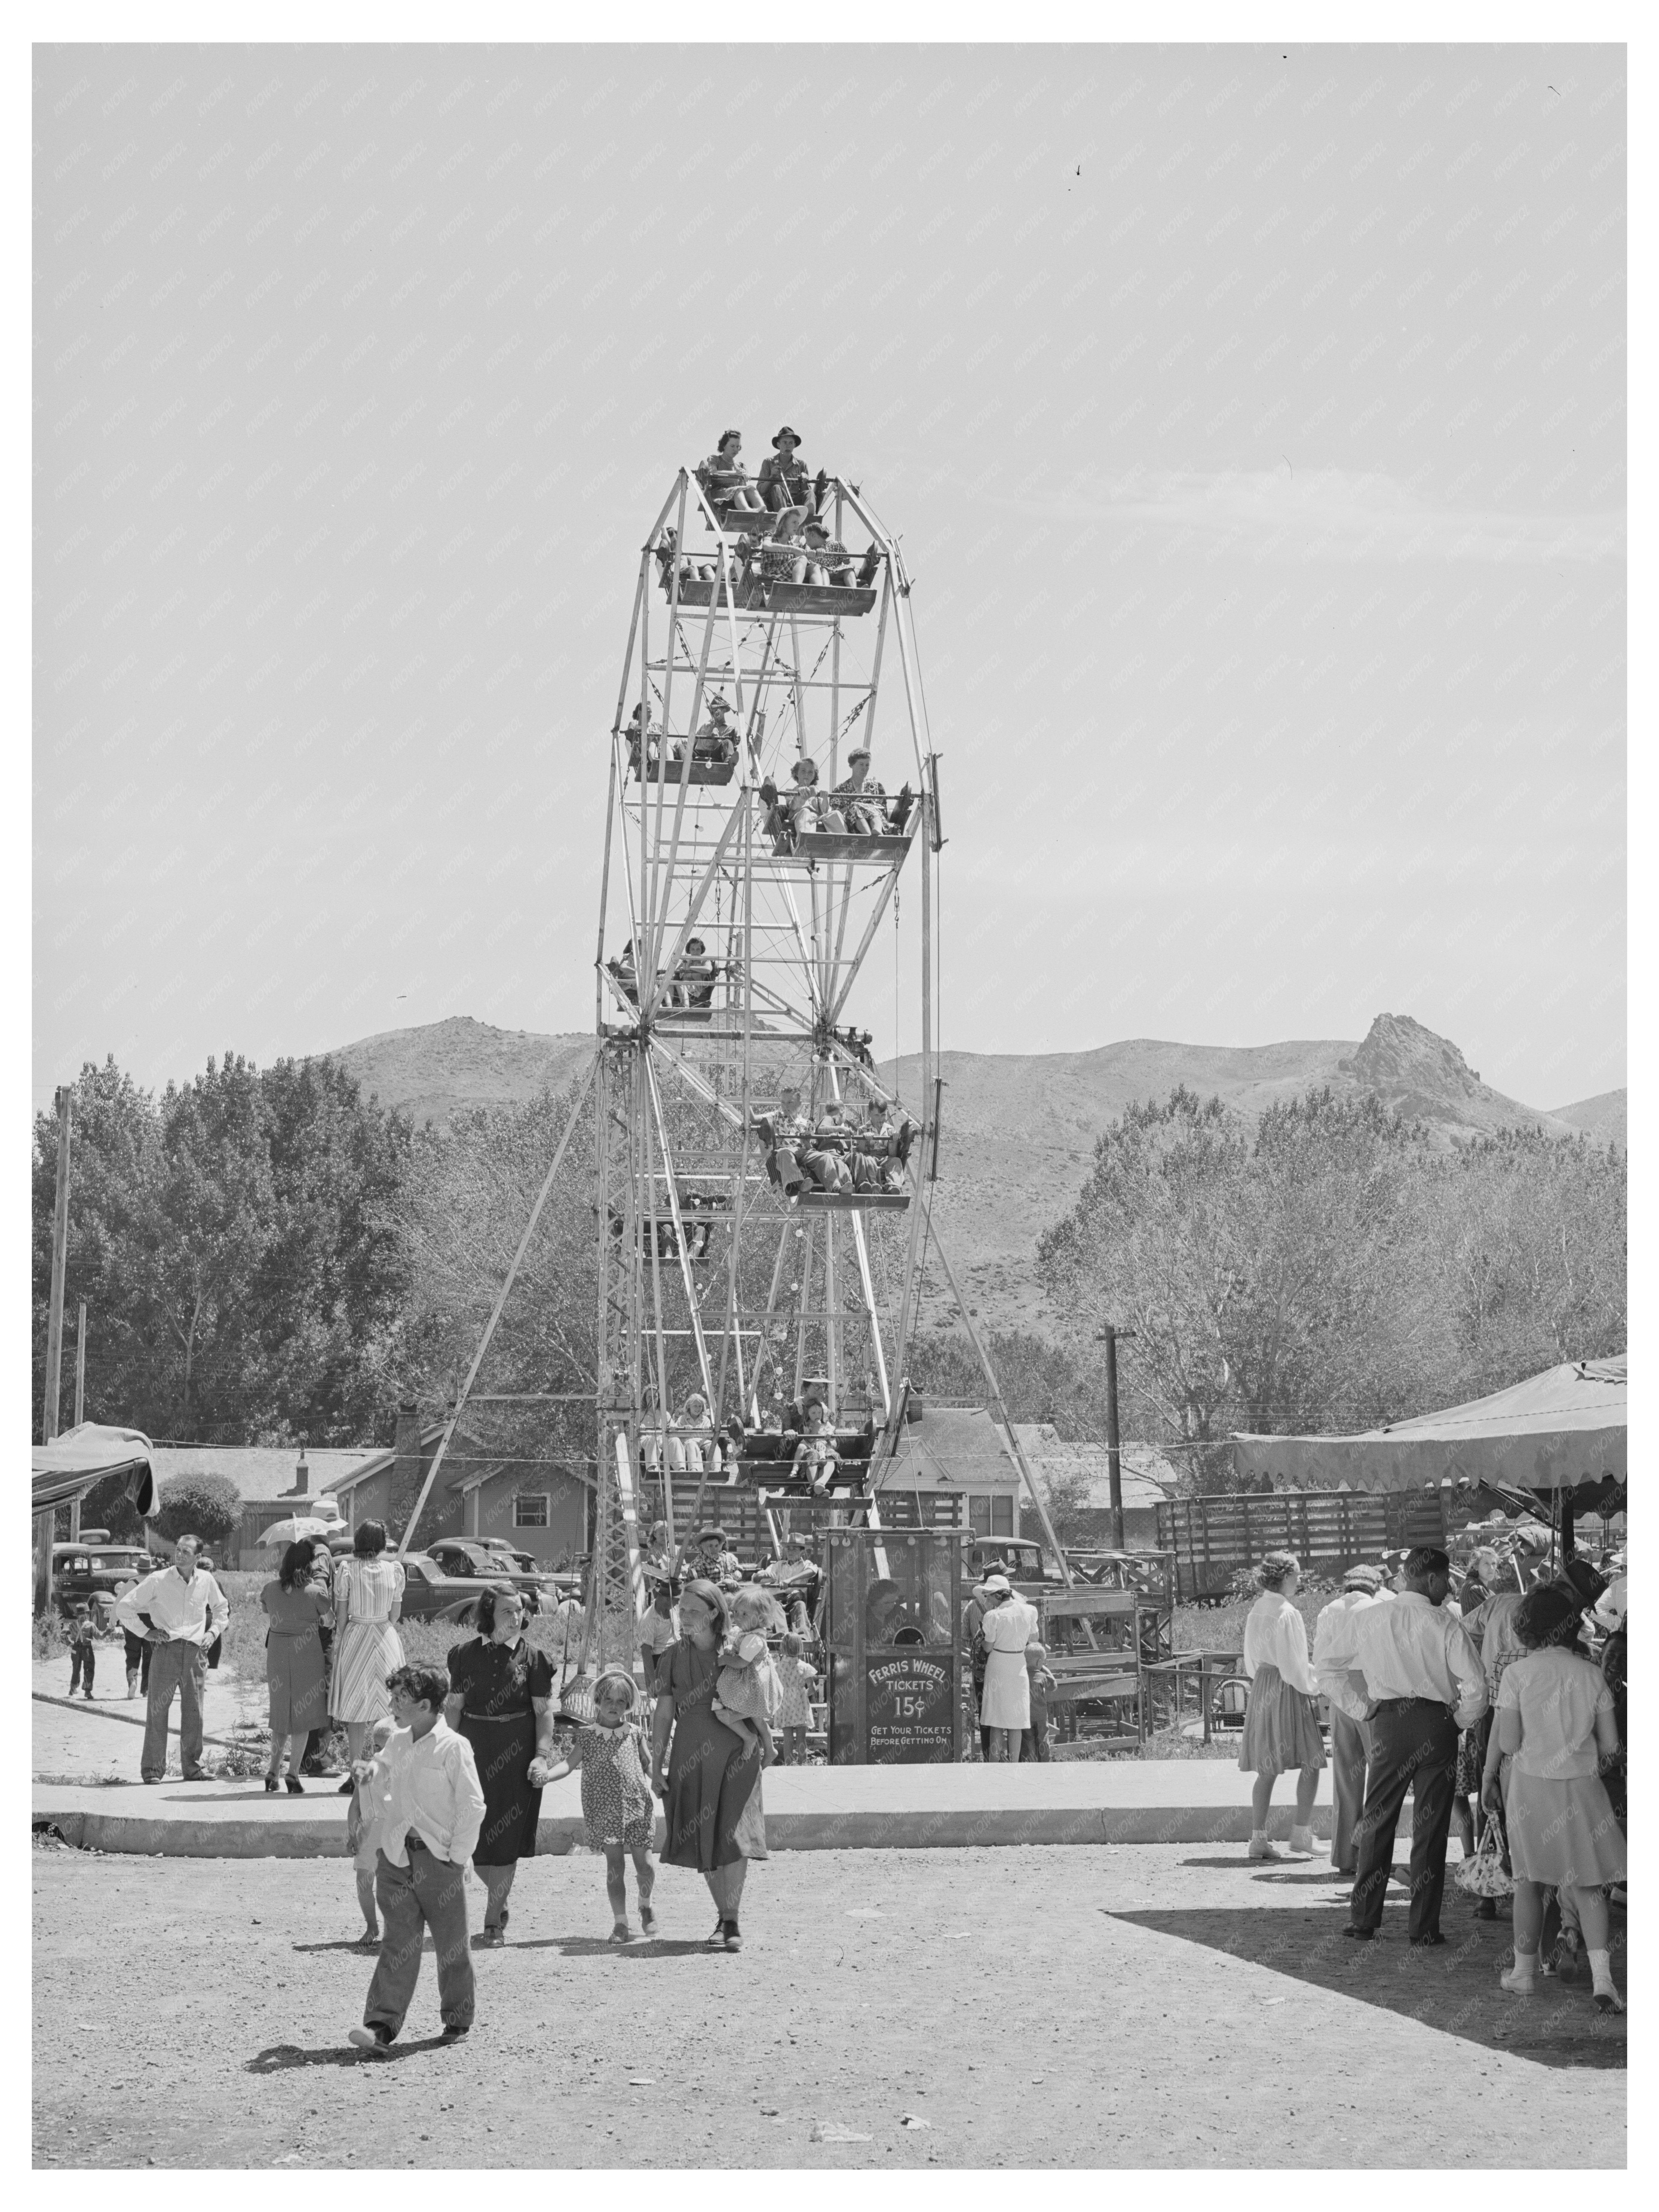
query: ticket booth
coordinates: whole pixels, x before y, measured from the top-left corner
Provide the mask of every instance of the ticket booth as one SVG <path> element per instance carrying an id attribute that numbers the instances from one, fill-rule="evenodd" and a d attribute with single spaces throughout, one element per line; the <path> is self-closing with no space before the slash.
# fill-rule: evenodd
<path id="1" fill-rule="evenodd" d="M 830 1528 L 823 1532 L 827 1586 L 823 1628 L 829 1705 L 829 1758 L 831 1764 L 947 1763 L 963 1758 L 964 1740 L 961 1618 L 964 1600 L 963 1553 L 972 1532 L 951 1528 L 873 1529 Z"/>

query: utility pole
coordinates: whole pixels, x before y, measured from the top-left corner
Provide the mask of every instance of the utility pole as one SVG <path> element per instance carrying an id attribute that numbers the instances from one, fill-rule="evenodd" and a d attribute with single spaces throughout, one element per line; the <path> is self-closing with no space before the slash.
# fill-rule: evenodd
<path id="1" fill-rule="evenodd" d="M 56 1091 L 58 1136 L 52 1271 L 43 1413 L 43 1443 L 49 1444 L 58 1433 L 64 1298 L 67 1242 L 71 1094 L 65 1086 Z M 38 1618 L 48 1611 L 52 1600 L 55 1509 L 49 1508 L 35 1516 L 34 1611 Z"/>
<path id="2" fill-rule="evenodd" d="M 1100 1334 L 1105 1346 L 1107 1401 L 1107 1438 L 1112 1549 L 1121 1553 L 1126 1550 L 1121 1484 L 1121 1457 L 1116 1350 L 1119 1340 L 1131 1340 L 1136 1333 L 1107 1323 Z"/>
<path id="3" fill-rule="evenodd" d="M 45 1384 L 43 1442 L 49 1444 L 58 1435 L 64 1286 L 68 1229 L 70 1147 L 71 1093 L 67 1087 L 59 1087 L 56 1094 L 58 1133 L 52 1273 Z"/>
<path id="4" fill-rule="evenodd" d="M 85 1302 L 78 1302 L 74 1413 L 74 1426 L 78 1428 L 83 1420 L 85 1383 L 87 1310 Z M 69 1540 L 75 1543 L 80 1540 L 82 1501 L 78 1496 L 70 1502 Z"/>

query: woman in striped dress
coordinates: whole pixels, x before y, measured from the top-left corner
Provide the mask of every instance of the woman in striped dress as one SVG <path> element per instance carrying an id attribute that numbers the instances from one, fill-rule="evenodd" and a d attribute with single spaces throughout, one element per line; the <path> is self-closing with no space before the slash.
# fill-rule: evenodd
<path id="1" fill-rule="evenodd" d="M 406 1577 L 400 1560 L 386 1558 L 386 1532 L 380 1522 L 366 1521 L 355 1531 L 353 1556 L 340 1560 L 334 1577 L 335 1636 L 330 1710 L 334 1720 L 345 1727 L 351 1763 L 361 1761 L 368 1727 L 392 1712 L 386 1685 L 387 1676 L 406 1662 L 397 1626 Z M 349 1775 L 339 1794 L 347 1794 L 354 1785 Z"/>

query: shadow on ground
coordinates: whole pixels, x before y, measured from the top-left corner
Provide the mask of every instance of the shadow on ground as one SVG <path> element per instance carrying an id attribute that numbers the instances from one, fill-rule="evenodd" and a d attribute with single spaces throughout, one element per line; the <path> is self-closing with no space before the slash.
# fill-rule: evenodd
<path id="1" fill-rule="evenodd" d="M 292 2045 L 279 2045 L 264 2049 L 245 2064 L 245 2071 L 259 2075 L 314 2067 L 353 2068 L 362 2065 L 380 2068 L 391 2067 L 418 2053 L 447 2049 L 441 2035 L 417 2040 L 395 2043 L 385 2054 L 374 2054 L 347 2044 L 308 2050 Z"/>
<path id="2" fill-rule="evenodd" d="M 1481 2045 L 1556 2068 L 1623 2069 L 1627 2063 L 1626 2019 L 1596 2012 L 1586 1978 L 1567 1984 L 1540 1978 L 1532 1999 L 1517 1999 L 1498 1988 L 1498 1976 L 1512 1958 L 1507 1922 L 1475 1923 L 1449 1895 L 1443 1948 L 1423 1953 L 1408 1946 L 1404 1906 L 1387 1909 L 1378 1939 L 1367 1946 L 1346 1939 L 1346 1910 L 1298 1906 L 1123 1911 L 1108 1914 L 1112 1918 L 1239 1958 L 1292 1979 L 1372 2004 Z M 1614 1972 L 1623 1990 L 1626 1963 L 1624 1918 L 1614 1917 Z M 1346 1906 L 1346 1895 L 1338 1890 L 1333 1901 Z"/>

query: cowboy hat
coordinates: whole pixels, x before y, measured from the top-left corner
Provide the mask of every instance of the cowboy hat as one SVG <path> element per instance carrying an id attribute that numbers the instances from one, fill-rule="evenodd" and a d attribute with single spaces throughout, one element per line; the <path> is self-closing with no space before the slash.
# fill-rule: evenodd
<path id="1" fill-rule="evenodd" d="M 1012 1585 L 1007 1577 L 1000 1573 L 994 1573 L 986 1577 L 981 1587 L 988 1593 L 1012 1594 Z"/>
<path id="2" fill-rule="evenodd" d="M 771 443 L 775 449 L 778 448 L 784 440 L 787 439 L 798 447 L 801 441 L 800 435 L 789 426 L 784 425 L 772 439 Z"/>

